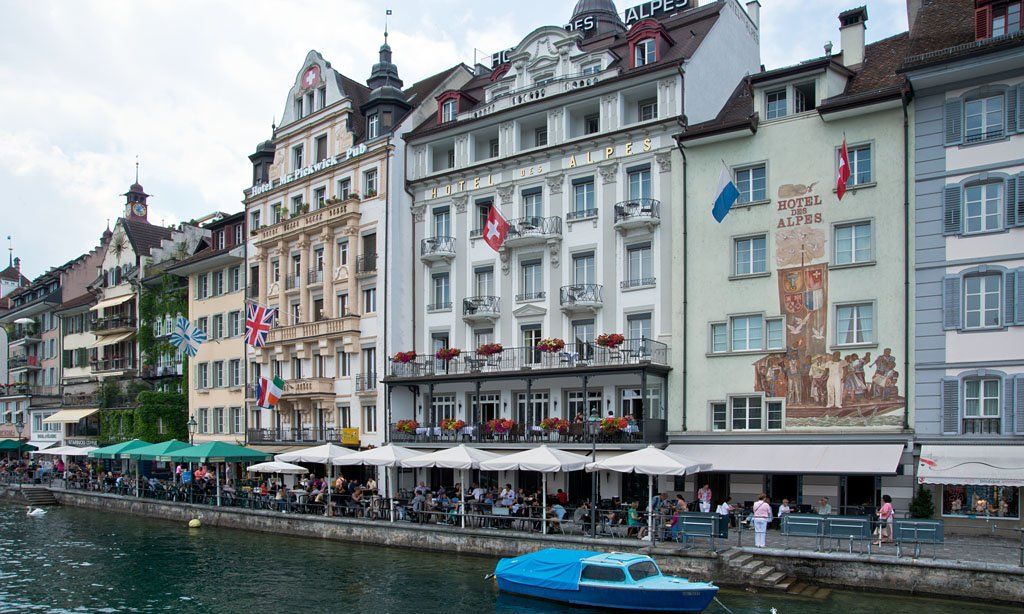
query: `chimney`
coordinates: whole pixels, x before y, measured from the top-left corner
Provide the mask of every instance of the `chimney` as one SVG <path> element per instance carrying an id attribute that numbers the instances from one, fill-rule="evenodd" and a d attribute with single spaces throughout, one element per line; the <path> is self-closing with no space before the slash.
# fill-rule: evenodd
<path id="1" fill-rule="evenodd" d="M 842 62 L 844 66 L 848 67 L 861 64 L 864 59 L 865 37 L 866 22 L 868 18 L 866 6 L 846 10 L 839 14 L 842 55 Z"/>
<path id="2" fill-rule="evenodd" d="M 755 28 L 759 28 L 759 13 L 761 5 L 759 0 L 752 0 L 746 3 L 746 11 Z"/>
<path id="3" fill-rule="evenodd" d="M 908 28 L 911 33 L 913 33 L 917 16 L 922 4 L 922 0 L 908 0 L 907 3 Z"/>

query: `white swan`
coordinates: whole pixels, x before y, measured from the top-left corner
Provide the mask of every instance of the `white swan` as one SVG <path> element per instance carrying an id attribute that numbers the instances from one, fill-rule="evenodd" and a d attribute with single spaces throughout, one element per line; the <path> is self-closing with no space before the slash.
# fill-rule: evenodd
<path id="1" fill-rule="evenodd" d="M 32 517 L 43 517 L 47 513 L 46 510 L 39 508 L 33 508 L 29 505 L 27 508 L 27 516 Z"/>

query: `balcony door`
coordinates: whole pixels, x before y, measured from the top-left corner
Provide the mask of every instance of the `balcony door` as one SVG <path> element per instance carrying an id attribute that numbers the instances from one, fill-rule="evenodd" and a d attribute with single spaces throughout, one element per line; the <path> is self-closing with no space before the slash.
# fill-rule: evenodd
<path id="1" fill-rule="evenodd" d="M 572 323 L 573 337 L 573 351 L 576 352 L 578 360 L 591 360 L 594 351 L 595 329 L 595 323 L 593 319 L 586 320 L 577 320 Z"/>

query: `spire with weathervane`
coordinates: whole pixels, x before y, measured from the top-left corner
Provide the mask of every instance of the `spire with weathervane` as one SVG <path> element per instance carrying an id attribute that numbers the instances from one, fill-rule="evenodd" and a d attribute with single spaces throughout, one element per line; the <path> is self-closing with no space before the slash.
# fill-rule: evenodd
<path id="1" fill-rule="evenodd" d="M 129 191 L 122 195 L 126 197 L 124 217 L 127 219 L 146 222 L 148 223 L 148 207 L 147 200 L 149 195 L 144 190 L 142 186 L 139 182 L 139 163 L 137 158 L 135 165 L 135 182 L 130 186 Z"/>
<path id="2" fill-rule="evenodd" d="M 379 50 L 379 61 L 374 65 L 366 82 L 371 91 L 367 101 L 360 108 L 367 121 L 366 139 L 373 139 L 390 131 L 398 120 L 411 108 L 406 95 L 402 89 L 403 83 L 399 76 L 397 67 L 392 61 L 392 50 L 388 42 L 388 34 L 387 22 L 385 17 L 384 41 Z M 392 14 L 392 10 L 386 9 L 386 16 Z"/>

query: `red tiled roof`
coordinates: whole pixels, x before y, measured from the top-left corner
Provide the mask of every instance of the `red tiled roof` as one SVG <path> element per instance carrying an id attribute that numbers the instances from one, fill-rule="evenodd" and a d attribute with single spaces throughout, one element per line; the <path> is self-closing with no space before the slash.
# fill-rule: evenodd
<path id="1" fill-rule="evenodd" d="M 62 302 L 57 309 L 57 311 L 63 311 L 91 304 L 97 300 L 95 296 L 91 293 L 87 293 Z"/>
<path id="2" fill-rule="evenodd" d="M 147 222 L 122 218 L 121 221 L 135 252 L 139 256 L 149 256 L 152 249 L 160 246 L 162 240 L 170 239 L 172 235 L 172 229 L 151 224 Z"/>

